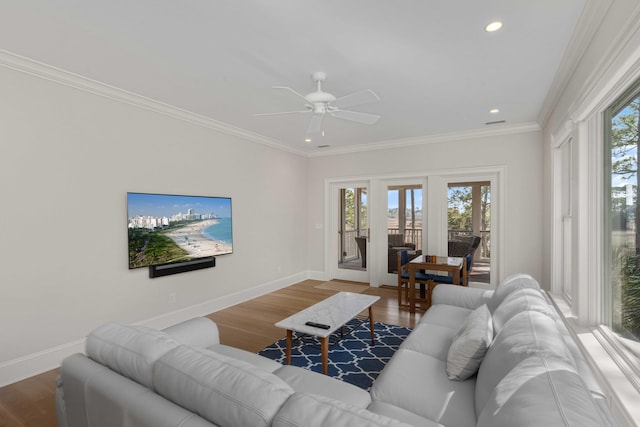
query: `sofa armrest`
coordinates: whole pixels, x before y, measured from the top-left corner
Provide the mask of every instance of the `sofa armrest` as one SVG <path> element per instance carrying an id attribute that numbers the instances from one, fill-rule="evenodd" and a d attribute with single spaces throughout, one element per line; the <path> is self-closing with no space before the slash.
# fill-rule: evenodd
<path id="1" fill-rule="evenodd" d="M 204 317 L 196 317 L 174 325 L 163 330 L 163 331 L 182 344 L 202 348 L 206 348 L 220 343 L 219 336 L 219 331 L 217 325 L 211 319 Z"/>
<path id="2" fill-rule="evenodd" d="M 61 375 L 58 375 L 56 379 L 55 403 L 56 409 L 56 414 L 58 425 L 60 427 L 68 427 L 68 425 L 64 395 L 64 391 L 62 382 Z"/>
<path id="3" fill-rule="evenodd" d="M 456 285 L 440 284 L 434 288 L 432 296 L 432 304 L 443 304 L 456 306 L 466 308 L 473 310 L 486 303 L 494 292 L 491 290 L 486 290 L 482 289 L 465 287 Z"/>

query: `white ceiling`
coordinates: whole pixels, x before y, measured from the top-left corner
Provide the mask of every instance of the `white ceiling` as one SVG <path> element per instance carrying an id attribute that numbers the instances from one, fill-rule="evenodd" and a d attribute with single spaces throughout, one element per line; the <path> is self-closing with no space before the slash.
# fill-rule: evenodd
<path id="1" fill-rule="evenodd" d="M 329 145 L 328 150 L 360 149 L 364 145 L 436 135 L 533 124 L 543 121 L 550 87 L 567 77 L 557 74 L 575 27 L 588 0 L 203 0 L 0 0 L 0 49 L 63 69 L 233 126 L 301 152 L 316 153 L 319 145 Z M 369 88 L 381 98 L 380 102 L 351 109 L 383 116 L 375 125 L 365 125 L 328 117 L 323 122 L 324 136 L 315 133 L 312 143 L 303 142 L 309 114 L 257 117 L 252 114 L 300 109 L 301 100 L 271 86 L 288 86 L 304 94 L 315 90 L 310 76 L 315 70 L 328 73 L 324 89 L 338 97 Z M 484 26 L 495 18 L 504 22 L 504 27 L 496 33 L 485 33 Z M 485 122 L 505 120 L 505 124 L 485 126 Z M 500 108 L 500 114 L 489 114 L 491 108 Z"/>

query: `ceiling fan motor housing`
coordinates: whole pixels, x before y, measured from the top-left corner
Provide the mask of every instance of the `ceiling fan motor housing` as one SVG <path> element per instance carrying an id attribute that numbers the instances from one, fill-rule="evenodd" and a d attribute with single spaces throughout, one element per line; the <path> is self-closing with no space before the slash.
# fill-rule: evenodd
<path id="1" fill-rule="evenodd" d="M 322 103 L 327 104 L 336 100 L 335 96 L 329 93 L 321 91 L 317 91 L 308 94 L 304 97 L 307 102 L 314 105 L 318 103 Z"/>

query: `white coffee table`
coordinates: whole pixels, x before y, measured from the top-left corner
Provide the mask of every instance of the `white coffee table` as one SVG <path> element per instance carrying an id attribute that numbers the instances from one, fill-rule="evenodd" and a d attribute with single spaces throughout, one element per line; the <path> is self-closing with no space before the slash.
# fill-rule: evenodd
<path id="1" fill-rule="evenodd" d="M 290 365 L 293 331 L 319 337 L 322 357 L 322 366 L 323 374 L 327 375 L 328 365 L 328 341 L 331 334 L 343 326 L 350 320 L 354 318 L 365 309 L 369 308 L 369 319 L 372 343 L 375 344 L 374 326 L 372 306 L 381 297 L 347 292 L 340 292 L 276 323 L 275 326 L 287 330 L 286 363 Z M 327 325 L 327 329 L 320 328 L 306 325 L 307 321 Z"/>

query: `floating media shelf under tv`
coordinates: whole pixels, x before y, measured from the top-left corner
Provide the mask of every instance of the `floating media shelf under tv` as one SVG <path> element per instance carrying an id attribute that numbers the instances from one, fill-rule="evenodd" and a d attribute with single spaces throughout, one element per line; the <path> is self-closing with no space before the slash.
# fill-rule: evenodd
<path id="1" fill-rule="evenodd" d="M 197 270 L 207 268 L 215 267 L 215 257 L 208 257 L 178 263 L 162 264 L 149 266 L 149 277 L 152 278 L 175 274 L 184 272 Z"/>

